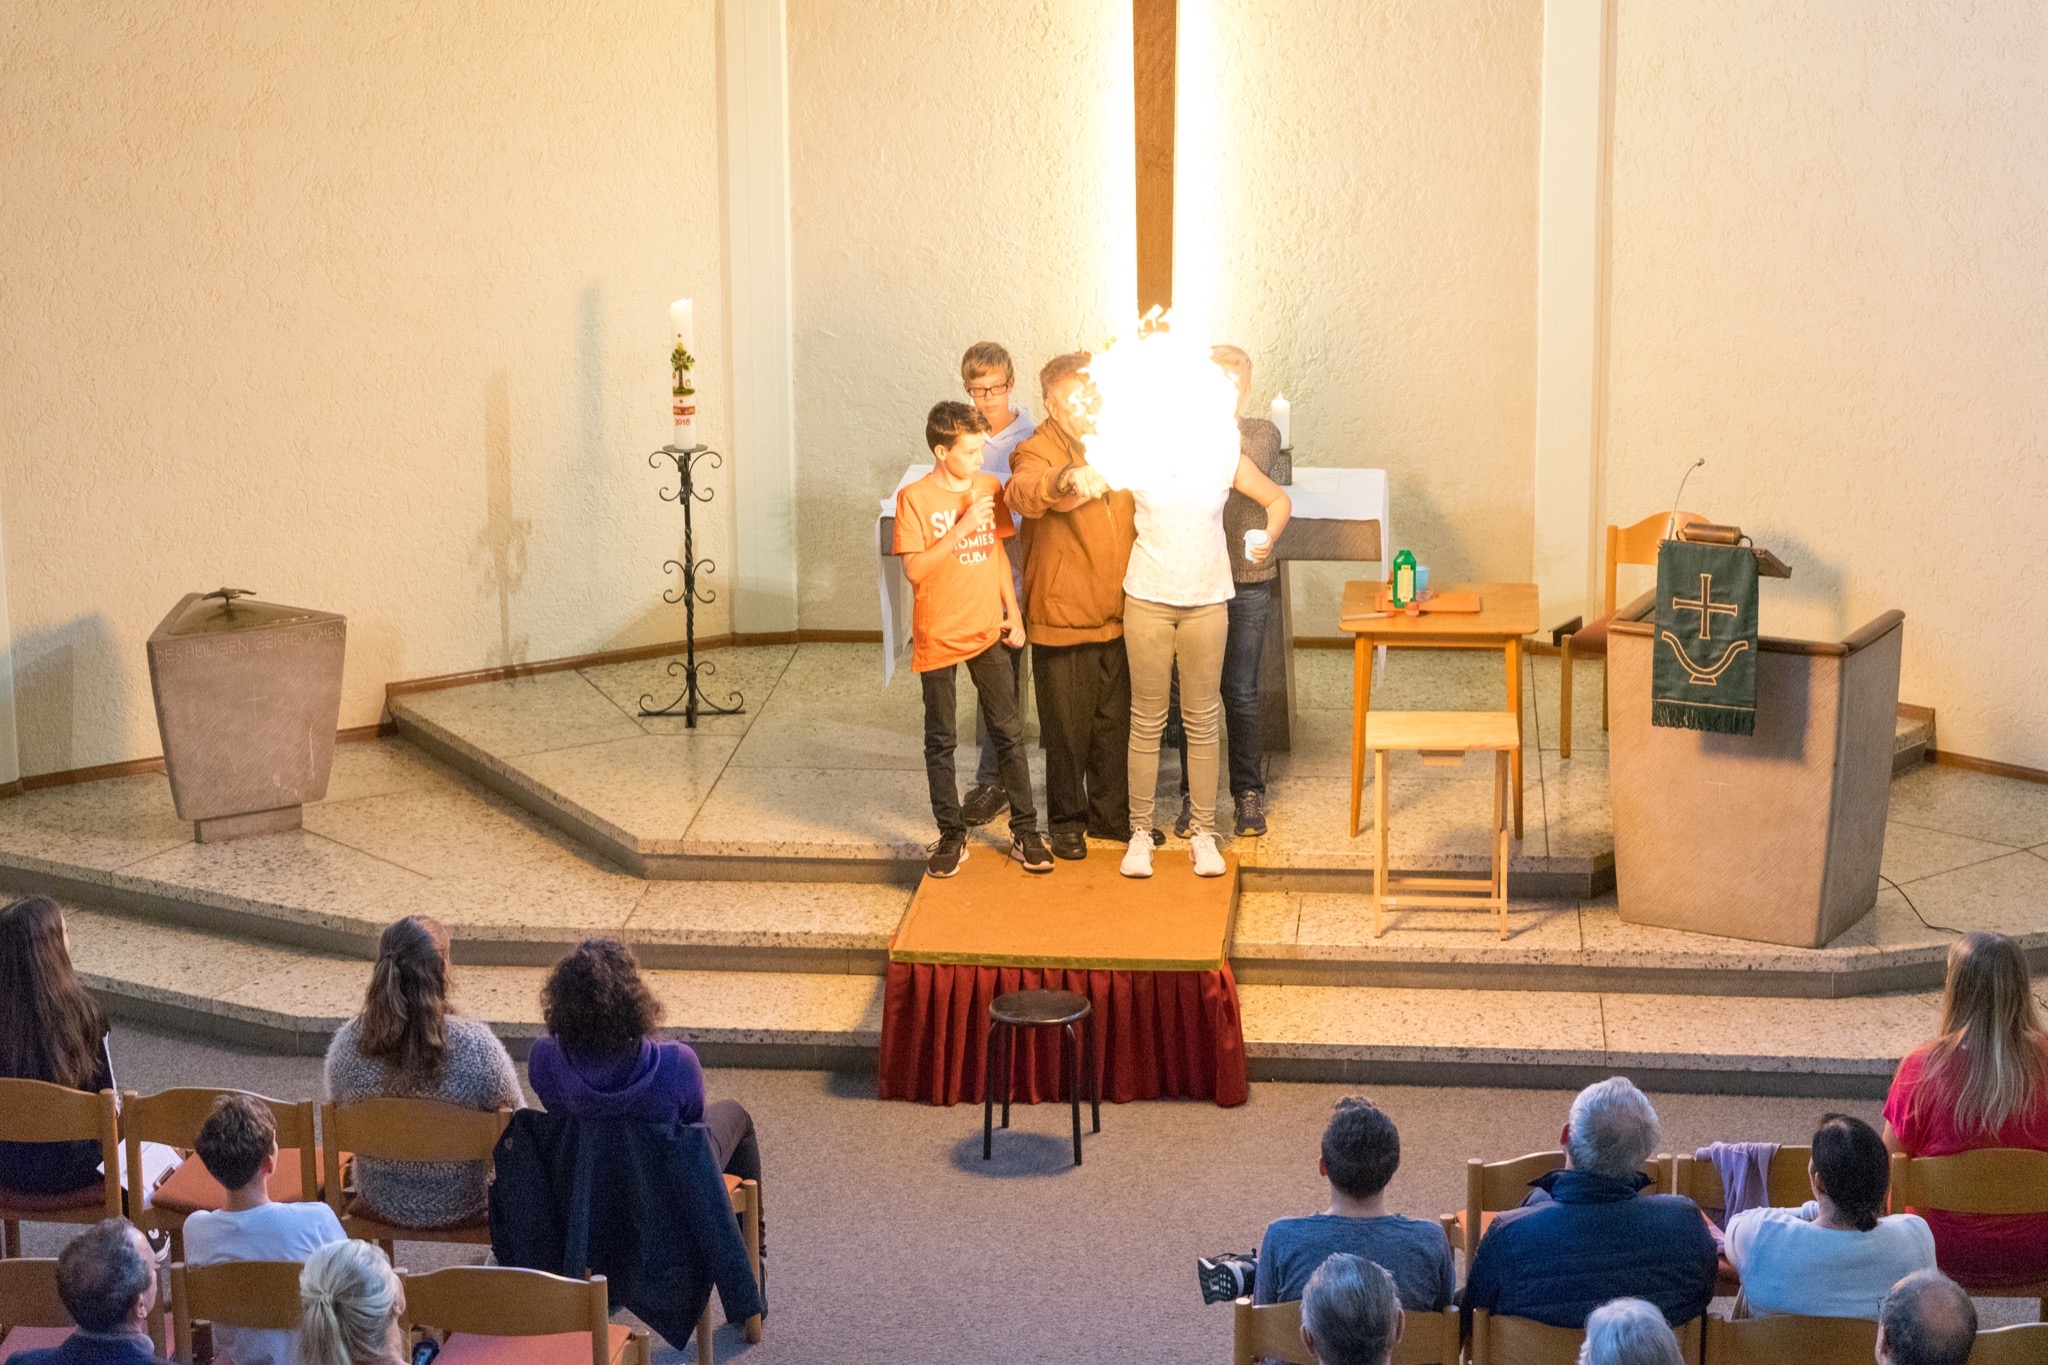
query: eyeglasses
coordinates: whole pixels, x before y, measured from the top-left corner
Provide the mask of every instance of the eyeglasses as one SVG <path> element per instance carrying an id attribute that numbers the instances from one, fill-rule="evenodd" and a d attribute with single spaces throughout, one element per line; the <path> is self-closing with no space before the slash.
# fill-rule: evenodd
<path id="1" fill-rule="evenodd" d="M 970 397 L 977 400 L 987 398 L 1000 396 L 1008 393 L 1015 386 L 1010 381 L 999 384 L 987 385 L 968 385 L 967 390 Z"/>

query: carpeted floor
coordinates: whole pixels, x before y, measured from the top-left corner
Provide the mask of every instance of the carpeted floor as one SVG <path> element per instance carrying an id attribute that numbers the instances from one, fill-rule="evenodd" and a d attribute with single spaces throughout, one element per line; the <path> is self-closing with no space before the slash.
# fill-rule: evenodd
<path id="1" fill-rule="evenodd" d="M 1259 1084 L 1240 1110 L 1179 1102 L 1105 1106 L 1102 1134 L 1086 1138 L 1086 1166 L 1072 1168 L 1065 1108 L 1021 1108 L 990 1163 L 980 1161 L 980 1110 L 877 1102 L 871 1079 L 808 1072 L 712 1071 L 713 1096 L 739 1098 L 754 1114 L 763 1145 L 772 1311 L 763 1343 L 751 1348 L 729 1327 L 719 1331 L 718 1355 L 756 1365 L 863 1365 L 867 1362 L 1224 1362 L 1230 1353 L 1228 1309 L 1201 1305 L 1192 1260 L 1202 1252 L 1255 1249 L 1267 1220 L 1322 1207 L 1316 1143 L 1340 1085 Z M 1555 1147 L 1569 1097 L 1566 1092 L 1375 1087 L 1368 1091 L 1401 1125 L 1405 1160 L 1389 1191 L 1394 1210 L 1428 1218 L 1462 1201 L 1464 1160 Z M 318 1059 L 271 1057 L 123 1027 L 115 1030 L 114 1053 L 120 1085 L 146 1093 L 174 1085 L 227 1084 L 291 1099 L 319 1093 Z M 1718 1139 L 1807 1140 L 1820 1113 L 1835 1108 L 1876 1120 L 1872 1102 L 1654 1094 L 1670 1150 Z M 1981 1300 L 1986 1326 L 2035 1318 L 2031 1301 Z M 400 1260 L 419 1269 L 445 1263 L 450 1253 L 424 1244 L 400 1244 Z M 25 1228 L 28 1254 L 54 1254 L 62 1229 Z M 657 1352 L 662 1365 L 693 1359 L 689 1346 Z"/>

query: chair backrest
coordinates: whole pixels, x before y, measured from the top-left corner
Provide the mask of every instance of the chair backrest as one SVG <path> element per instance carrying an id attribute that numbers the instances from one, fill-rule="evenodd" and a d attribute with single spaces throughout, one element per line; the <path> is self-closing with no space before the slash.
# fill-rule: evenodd
<path id="1" fill-rule="evenodd" d="M 1890 1200 L 1893 1212 L 1911 1208 L 1975 1214 L 2015 1214 L 2048 1213 L 2048 1152 L 2025 1149 L 1988 1148 L 1941 1157 L 1909 1157 L 1900 1153 L 1892 1156 Z"/>
<path id="2" fill-rule="evenodd" d="M 1808 1168 L 1811 1158 L 1811 1146 L 1785 1145 L 1771 1159 L 1766 1178 L 1766 1199 L 1770 1207 L 1799 1207 L 1812 1197 Z M 1668 1183 L 1672 1191 L 1690 1198 L 1702 1208 L 1725 1208 L 1726 1193 L 1718 1171 L 1713 1162 L 1686 1155 L 1672 1157 L 1672 1172 Z"/>
<path id="3" fill-rule="evenodd" d="M 320 1109 L 327 1200 L 340 1214 L 345 1204 L 339 1161 L 344 1150 L 363 1158 L 410 1162 L 479 1161 L 489 1167 L 494 1147 L 510 1119 L 511 1110 L 481 1111 L 429 1099 L 379 1097 L 349 1103 L 327 1102 Z"/>
<path id="4" fill-rule="evenodd" d="M 41 1081 L 0 1077 L 0 1141 L 27 1142 L 97 1141 L 102 1147 L 105 1217 L 121 1217 L 120 1148 L 118 1112 L 114 1092 L 110 1089 L 94 1093 L 75 1090 Z"/>
<path id="5" fill-rule="evenodd" d="M 1460 1346 L 1460 1326 L 1458 1310 L 1454 1307 L 1440 1312 L 1406 1312 L 1404 1332 L 1393 1353 L 1391 1365 L 1458 1365 Z"/>
<path id="6" fill-rule="evenodd" d="M 299 1286 L 302 1263 L 291 1261 L 233 1261 L 203 1266 L 174 1263 L 170 1272 L 176 1360 L 182 1365 L 191 1365 L 194 1358 L 194 1326 L 198 1321 L 249 1329 L 297 1330 L 302 1314 Z"/>
<path id="7" fill-rule="evenodd" d="M 1254 1365 L 1260 1358 L 1281 1361 L 1294 1365 L 1317 1365 L 1300 1336 L 1300 1301 L 1254 1306 L 1249 1298 L 1240 1298 L 1234 1304 L 1234 1365 Z M 1455 1365 L 1459 1358 L 1460 1330 L 1457 1310 L 1453 1308 L 1440 1312 L 1406 1312 L 1403 1335 L 1393 1350 L 1391 1365 Z"/>
<path id="8" fill-rule="evenodd" d="M 1676 513 L 1658 512 L 1626 527 L 1611 524 L 1606 527 L 1606 555 L 1603 612 L 1611 617 L 1617 606 L 1617 569 L 1620 564 L 1655 565 L 1660 542 L 1677 534 L 1678 528 L 1708 520 L 1703 515 L 1681 511 Z"/>
<path id="9" fill-rule="evenodd" d="M 424 1274 L 403 1273 L 407 1306 L 404 1320 L 407 1328 L 426 1327 L 446 1332 L 490 1336 L 535 1336 L 587 1332 L 590 1336 L 592 1365 L 610 1365 L 608 1281 L 600 1274 L 583 1281 L 532 1270 L 500 1266 L 458 1266 Z"/>
<path id="10" fill-rule="evenodd" d="M 0 1331 L 20 1327 L 58 1329 L 71 1327 L 75 1325 L 57 1290 L 55 1258 L 0 1258 Z"/>
<path id="11" fill-rule="evenodd" d="M 272 1114 L 282 1161 L 295 1159 L 299 1170 L 301 1197 L 308 1202 L 318 1198 L 319 1178 L 315 1128 L 316 1105 L 313 1101 L 287 1102 L 249 1092 L 218 1088 L 194 1087 L 171 1089 L 147 1096 L 124 1091 L 120 1113 L 122 1134 L 130 1170 L 142 1171 L 141 1144 L 155 1142 L 185 1150 L 193 1149 L 200 1131 L 221 1095 L 240 1094 L 264 1104 Z"/>
<path id="12" fill-rule="evenodd" d="M 2035 1322 L 1978 1332 L 1968 1365 L 2038 1365 L 2048 1358 L 2048 1322 Z"/>
<path id="13" fill-rule="evenodd" d="M 1558 1150 L 1527 1154 L 1517 1158 L 1488 1162 L 1476 1158 L 1468 1160 L 1465 1226 L 1466 1245 L 1460 1248 L 1469 1258 L 1475 1254 L 1485 1228 L 1484 1215 L 1519 1207 L 1528 1196 L 1530 1183 L 1566 1165 L 1565 1152 Z M 1642 1172 L 1653 1180 L 1647 1192 L 1666 1193 L 1671 1176 L 1671 1160 L 1659 1155 L 1643 1165 Z"/>
<path id="14" fill-rule="evenodd" d="M 1470 1365 L 1576 1365 L 1585 1336 L 1584 1330 L 1554 1327 L 1525 1318 L 1493 1315 L 1482 1309 L 1474 1312 Z M 1674 1329 L 1686 1365 L 1699 1365 L 1703 1357 L 1703 1321 L 1696 1318 Z"/>
<path id="15" fill-rule="evenodd" d="M 1709 1316 L 1705 1322 L 1705 1358 L 1717 1365 L 1776 1365 L 1793 1360 L 1802 1365 L 1869 1365 L 1873 1361 L 1878 1324 L 1870 1319 L 1785 1316 L 1730 1320 Z"/>

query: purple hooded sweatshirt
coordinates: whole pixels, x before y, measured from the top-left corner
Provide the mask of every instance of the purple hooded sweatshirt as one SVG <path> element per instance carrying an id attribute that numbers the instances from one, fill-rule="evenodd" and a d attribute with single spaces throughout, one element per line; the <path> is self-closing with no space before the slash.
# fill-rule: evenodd
<path id="1" fill-rule="evenodd" d="M 534 1091 L 548 1111 L 584 1118 L 625 1119 L 657 1123 L 702 1121 L 705 1098 L 704 1076 L 696 1053 L 684 1043 L 641 1038 L 637 1050 L 601 1059 L 572 1058 L 553 1036 L 535 1039 L 528 1058 L 528 1076 Z"/>

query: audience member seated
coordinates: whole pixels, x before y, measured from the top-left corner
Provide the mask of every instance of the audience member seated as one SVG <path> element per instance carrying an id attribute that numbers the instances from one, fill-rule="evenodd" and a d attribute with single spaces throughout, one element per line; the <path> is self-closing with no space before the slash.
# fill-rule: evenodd
<path id="1" fill-rule="evenodd" d="M 1475 1308 L 1577 1330 L 1596 1306 L 1618 1297 L 1638 1297 L 1653 1303 L 1673 1325 L 1701 1316 L 1714 1294 L 1719 1258 L 1703 1217 L 1691 1201 L 1678 1196 L 1642 1195 L 1640 1167 L 1657 1150 L 1658 1118 L 1647 1098 L 1625 1078 L 1616 1077 L 1584 1088 L 1574 1100 L 1562 1138 L 1567 1166 L 1542 1177 L 1524 1206 L 1500 1214 L 1481 1242 L 1470 1269 L 1463 1303 L 1468 1333 Z"/>
<path id="2" fill-rule="evenodd" d="M 195 1151 L 208 1171 L 227 1193 L 222 1210 L 194 1212 L 186 1222 L 183 1235 L 187 1264 L 201 1266 L 231 1261 L 304 1261 L 319 1248 L 345 1238 L 335 1213 L 323 1202 L 276 1203 L 269 1198 L 268 1183 L 275 1170 L 278 1152 L 273 1115 L 265 1104 L 243 1095 L 222 1096 L 197 1136 Z M 296 1365 L 297 1341 L 294 1332 L 215 1326 L 214 1347 L 237 1365 Z"/>
<path id="3" fill-rule="evenodd" d="M 157 1260 L 143 1234 L 124 1219 L 107 1219 L 81 1233 L 66 1245 L 57 1259 L 57 1292 L 78 1328 L 59 1345 L 44 1349 L 18 1352 L 9 1357 L 6 1365 L 147 1365 L 156 1359 L 147 1324 L 157 1301 Z"/>
<path id="4" fill-rule="evenodd" d="M 1683 1365 L 1683 1357 L 1676 1336 L 1656 1305 L 1638 1298 L 1620 1298 L 1596 1308 L 1586 1319 L 1585 1338 L 1579 1357 L 1579 1365 Z"/>
<path id="5" fill-rule="evenodd" d="M 524 1107 L 523 1094 L 510 1056 L 486 1024 L 459 1016 L 449 1002 L 448 933 L 437 921 L 412 916 L 392 924 L 382 936 L 363 1011 L 338 1029 L 325 1058 L 326 1098 L 346 1103 L 377 1097 L 425 1098 L 482 1111 Z M 481 1162 L 399 1162 L 356 1158 L 353 1164 L 357 1197 L 381 1220 L 407 1227 L 440 1228 L 482 1219 L 486 1209 L 486 1177 Z"/>
<path id="6" fill-rule="evenodd" d="M 1965 1365 L 1973 1350 L 1977 1328 L 1976 1306 L 1960 1286 L 1937 1271 L 1924 1269 L 1902 1279 L 1886 1296 L 1880 1310 L 1875 1358 L 1879 1365 Z"/>
<path id="7" fill-rule="evenodd" d="M 302 1312 L 297 1365 L 408 1365 L 406 1333 L 400 1321 L 406 1305 L 402 1284 L 380 1248 L 369 1242 L 344 1239 L 314 1251 L 299 1276 Z"/>
<path id="8" fill-rule="evenodd" d="M 1938 1037 L 1910 1052 L 1900 1063 L 1884 1107 L 1886 1145 L 1911 1156 L 1942 1156 L 1983 1148 L 2048 1149 L 2048 1041 L 2035 1006 L 2024 952 L 2010 939 L 1997 934 L 1971 933 L 1951 944 Z M 2048 1215 L 1964 1215 L 1928 1209 L 1923 1216 L 1931 1229 L 1941 1268 L 1973 1286 L 2028 1283 L 2048 1277 Z"/>
<path id="9" fill-rule="evenodd" d="M 585 940 L 553 969 L 542 992 L 547 1035 L 534 1041 L 527 1070 L 537 1098 L 548 1111 L 581 1118 L 626 1119 L 661 1124 L 703 1122 L 724 1172 L 759 1182 L 762 1165 L 750 1114 L 730 1098 L 707 1102 L 704 1074 L 694 1050 L 679 1041 L 654 1039 L 663 1009 L 638 972 L 637 961 L 628 946 L 609 938 Z"/>
<path id="10" fill-rule="evenodd" d="M 68 937 L 60 907 L 50 898 L 38 896 L 17 901 L 0 912 L 0 1076 L 49 1082 L 72 1089 L 93 1092 L 114 1088 L 105 1017 L 92 996 L 79 984 L 70 960 Z M 54 1196 L 102 1184 L 102 1147 L 97 1140 L 52 1143 L 0 1142 L 0 1188 L 22 1195 Z"/>
<path id="11" fill-rule="evenodd" d="M 1312 1273 L 1331 1253 L 1343 1251 L 1367 1258 L 1391 1275 L 1405 1309 L 1425 1312 L 1440 1311 L 1451 1303 L 1457 1286 L 1449 1243 L 1439 1225 L 1386 1212 L 1383 1193 L 1400 1163 L 1399 1133 L 1391 1118 L 1365 1098 L 1349 1097 L 1339 1100 L 1322 1137 L 1319 1171 L 1329 1182 L 1329 1207 L 1322 1213 L 1277 1220 L 1267 1227 L 1259 1252 L 1254 1283 L 1254 1302 L 1267 1304 L 1299 1299 Z"/>
<path id="12" fill-rule="evenodd" d="M 1405 1328 L 1405 1318 L 1393 1278 L 1384 1268 L 1365 1258 L 1345 1252 L 1332 1252 L 1307 1279 L 1301 1299 L 1302 1340 L 1321 1365 L 1387 1365 Z"/>
<path id="13" fill-rule="evenodd" d="M 1728 1220 L 1726 1254 L 1741 1277 L 1743 1300 L 1750 1313 L 1876 1319 L 1886 1292 L 1906 1274 L 1935 1267 L 1935 1243 L 1924 1219 L 1912 1214 L 1884 1215 L 1889 1187 L 1889 1153 L 1877 1132 L 1861 1120 L 1843 1114 L 1827 1114 L 1813 1137 L 1809 1175 L 1814 1198 L 1800 1208 L 1762 1207 L 1740 1212 Z"/>

